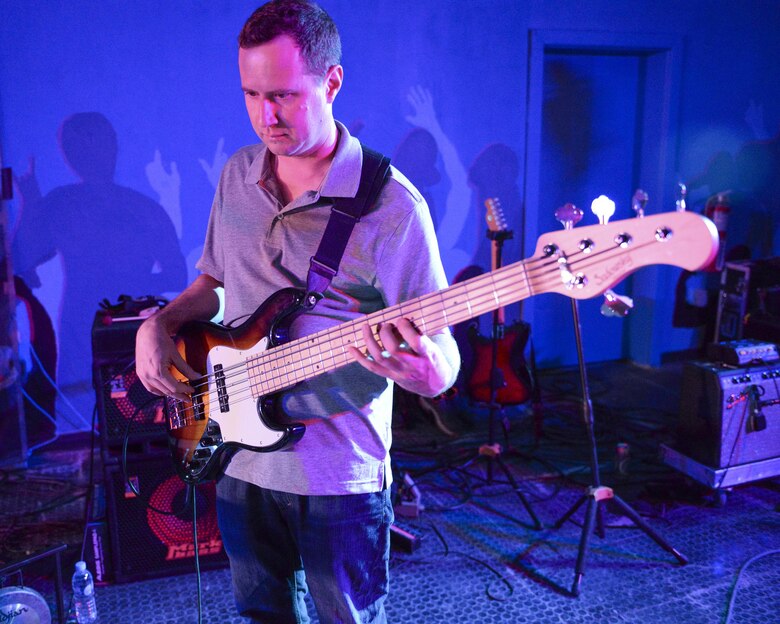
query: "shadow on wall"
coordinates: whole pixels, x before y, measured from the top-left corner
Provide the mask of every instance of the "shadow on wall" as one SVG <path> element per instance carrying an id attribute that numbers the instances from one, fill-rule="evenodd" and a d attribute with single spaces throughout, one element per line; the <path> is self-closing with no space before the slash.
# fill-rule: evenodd
<path id="1" fill-rule="evenodd" d="M 74 428 L 88 428 L 94 400 L 91 379 L 91 325 L 100 302 L 105 298 L 113 302 L 123 293 L 134 297 L 180 291 L 186 284 L 187 272 L 173 223 L 161 205 L 138 192 L 114 183 L 118 146 L 116 131 L 103 114 L 95 112 L 73 114 L 64 120 L 58 132 L 59 146 L 65 161 L 79 181 L 53 189 L 44 196 L 39 189 L 33 157 L 27 172 L 15 179 L 20 199 L 20 220 L 13 242 L 14 271 L 32 290 L 43 286 L 36 269 L 56 256 L 60 259 L 62 274 L 60 317 L 55 325 L 59 346 L 56 380 L 71 406 L 64 420 Z M 74 424 L 74 411 L 81 422 L 80 427 Z"/>

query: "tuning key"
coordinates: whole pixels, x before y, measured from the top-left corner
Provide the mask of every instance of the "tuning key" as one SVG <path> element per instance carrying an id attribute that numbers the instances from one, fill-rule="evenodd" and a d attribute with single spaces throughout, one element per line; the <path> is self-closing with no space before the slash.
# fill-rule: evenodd
<path id="1" fill-rule="evenodd" d="M 583 217 L 584 212 L 572 203 L 567 203 L 555 210 L 554 216 L 556 220 L 562 224 L 565 230 L 571 230 Z"/>
<path id="2" fill-rule="evenodd" d="M 686 205 L 687 187 L 684 183 L 678 181 L 677 188 L 676 211 L 681 212 L 685 211 L 687 207 Z"/>
<path id="3" fill-rule="evenodd" d="M 598 217 L 600 223 L 603 225 L 607 224 L 609 220 L 615 213 L 615 202 L 611 200 L 605 195 L 601 195 L 592 201 L 591 208 L 592 212 Z"/>
<path id="4" fill-rule="evenodd" d="M 632 209 L 636 212 L 636 216 L 640 218 L 644 217 L 644 210 L 649 198 L 648 194 L 642 189 L 637 189 L 634 194 L 632 201 Z"/>
<path id="5" fill-rule="evenodd" d="M 624 295 L 619 295 L 609 288 L 604 294 L 605 299 L 600 309 L 601 314 L 607 317 L 626 317 L 634 305 L 633 299 Z"/>

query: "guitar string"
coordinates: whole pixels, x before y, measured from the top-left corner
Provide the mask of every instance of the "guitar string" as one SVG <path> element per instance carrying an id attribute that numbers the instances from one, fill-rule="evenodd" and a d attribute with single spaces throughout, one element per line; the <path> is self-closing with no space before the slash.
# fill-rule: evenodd
<path id="1" fill-rule="evenodd" d="M 231 403 L 255 399 L 252 389 L 252 371 L 274 362 L 280 363 L 273 369 L 264 369 L 264 380 L 255 382 L 259 387 L 258 396 L 272 394 L 290 386 L 305 378 L 333 370 L 350 362 L 351 358 L 342 341 L 337 341 L 333 334 L 335 329 L 339 337 L 353 337 L 348 342 L 359 348 L 364 346 L 358 337 L 360 325 L 378 320 L 379 324 L 404 316 L 411 316 L 409 308 L 417 308 L 421 314 L 428 308 L 433 307 L 435 311 L 429 324 L 453 325 L 490 310 L 474 314 L 471 308 L 480 309 L 492 300 L 490 308 L 515 302 L 528 297 L 541 287 L 550 286 L 549 276 L 553 277 L 555 284 L 560 279 L 562 263 L 554 256 L 530 259 L 509 265 L 498 270 L 455 285 L 445 290 L 424 296 L 412 304 L 401 304 L 285 344 L 226 368 L 225 383 L 230 392 Z M 618 246 L 587 254 L 580 250 L 564 258 L 569 269 L 585 269 L 605 254 L 620 255 L 628 251 Z M 468 309 L 463 319 L 459 318 L 463 313 L 448 316 L 444 306 L 447 300 L 457 299 L 464 290 L 468 296 L 467 302 L 458 302 L 461 308 L 465 305 Z M 506 283 L 510 279 L 524 278 L 519 272 L 530 267 L 525 276 L 527 286 L 518 288 L 524 291 L 522 295 L 509 295 L 509 300 L 502 304 L 500 295 L 517 286 Z M 200 397 L 208 396 L 210 401 L 218 391 L 209 389 L 193 396 Z M 652 241 L 631 245 L 630 250 L 637 250 L 658 242 Z M 313 350 L 320 361 L 319 366 L 311 364 Z M 214 375 L 208 375 L 200 385 L 210 388 L 209 379 Z M 328 353 L 329 364 L 322 362 L 322 351 Z M 474 282 L 480 283 L 476 291 L 468 291 Z M 336 341 L 340 349 L 324 348 Z M 332 336 L 322 343 L 317 340 L 322 338 L 321 334 Z M 424 334 L 426 324 L 424 315 L 420 318 Z M 230 381 L 237 376 L 241 378 L 237 383 Z M 311 375 L 300 372 L 311 369 Z M 540 264 L 540 268 L 532 268 L 536 264 Z M 299 356 L 308 350 L 308 355 Z M 243 383 L 249 387 L 240 388 Z M 444 317 L 448 322 L 442 324 Z M 244 374 L 246 368 L 250 375 Z M 250 395 L 240 396 L 246 392 Z"/>
<path id="2" fill-rule="evenodd" d="M 295 385 L 296 379 L 290 379 L 290 374 L 301 370 L 301 363 L 309 361 L 302 369 L 319 368 L 318 373 L 336 368 L 352 360 L 344 345 L 345 341 L 360 348 L 363 344 L 359 337 L 360 327 L 366 323 L 383 323 L 401 316 L 414 315 L 410 309 L 415 308 L 420 310 L 431 307 L 431 300 L 440 299 L 433 307 L 438 310 L 445 299 L 451 300 L 459 297 L 464 288 L 472 285 L 464 282 L 449 289 L 424 296 L 416 305 L 407 302 L 285 344 L 236 364 L 223 369 L 225 385 L 230 389 L 230 404 L 255 398 L 252 388 L 253 372 L 269 362 L 276 364 L 272 370 L 269 366 L 264 376 L 276 384 Z M 495 277 L 479 276 L 485 283 L 478 289 L 467 293 L 467 303 L 484 306 L 479 300 L 495 301 Z M 197 384 L 197 388 L 206 387 L 208 391 L 192 394 L 195 400 L 207 397 L 210 404 L 218 394 L 208 383 L 214 374 L 201 377 L 204 382 Z M 341 345 L 338 353 L 332 348 L 322 348 L 333 342 Z M 319 364 L 311 364 L 312 352 Z M 300 352 L 309 352 L 302 357 L 294 358 Z M 261 389 L 257 395 L 272 394 Z M 423 332 L 426 324 L 424 317 L 421 321 Z M 511 266 L 517 271 L 521 262 Z M 323 336 L 330 335 L 330 339 L 322 340 Z M 239 377 L 238 383 L 233 381 L 233 377 Z M 328 353 L 323 359 L 322 352 Z M 534 262 L 533 258 L 525 263 Z M 250 396 L 243 396 L 247 391 Z M 454 319 L 453 324 L 460 321 Z"/>
<path id="3" fill-rule="evenodd" d="M 303 368 L 312 369 L 315 374 L 321 369 L 329 370 L 341 364 L 345 358 L 351 359 L 345 347 L 338 349 L 323 349 L 323 344 L 335 343 L 339 345 L 352 344 L 358 347 L 364 346 L 359 336 L 361 326 L 367 323 L 376 325 L 403 316 L 416 318 L 415 311 L 424 312 L 426 308 L 432 307 L 431 300 L 440 299 L 432 305 L 434 309 L 439 310 L 445 301 L 455 299 L 460 296 L 460 292 L 451 292 L 454 288 L 427 295 L 416 304 L 407 302 L 372 314 L 280 346 L 270 351 L 259 354 L 246 362 L 249 367 L 257 367 L 267 363 L 268 359 L 277 360 L 278 364 L 274 369 L 275 375 L 271 377 L 278 380 L 300 369 L 303 362 Z M 475 296 L 473 292 L 467 292 L 469 303 L 477 302 L 480 308 L 486 305 L 479 300 L 494 301 L 495 285 L 491 286 L 487 280 Z M 425 325 L 430 324 L 423 315 L 418 322 L 425 330 Z M 434 320 L 438 320 L 443 314 L 434 315 Z M 295 383 L 294 379 L 280 383 Z M 297 359 L 290 359 L 291 355 L 298 355 Z M 323 336 L 331 336 L 323 341 Z M 334 364 L 325 360 L 335 360 Z M 269 359 L 271 352 L 275 357 Z M 323 352 L 329 354 L 323 357 Z M 453 323 L 460 321 L 456 318 Z M 244 367 L 243 363 L 237 366 Z"/>
<path id="4" fill-rule="evenodd" d="M 351 344 L 363 346 L 359 337 L 360 327 L 367 322 L 378 321 L 375 325 L 400 316 L 421 320 L 424 332 L 426 324 L 449 324 L 439 321 L 445 300 L 457 299 L 461 294 L 445 291 L 444 296 L 434 292 L 415 303 L 404 305 L 397 309 L 370 317 L 364 317 L 324 331 L 326 338 L 323 343 L 321 335 L 310 335 L 299 341 L 282 345 L 271 351 L 273 355 L 270 359 L 275 366 L 262 368 L 269 358 L 266 352 L 247 361 L 222 370 L 223 381 L 229 392 L 231 403 L 254 398 L 252 391 L 252 385 L 260 386 L 256 394 L 260 396 L 271 394 L 278 388 L 293 385 L 301 378 L 308 378 L 322 372 L 334 369 L 349 362 L 351 358 L 344 345 Z M 483 279 L 476 295 L 466 290 L 468 304 L 481 309 L 492 303 L 499 304 L 502 298 L 495 293 L 504 288 L 507 277 L 515 277 L 513 272 L 497 282 L 494 276 L 487 280 Z M 253 373 L 263 368 L 264 381 L 253 380 Z M 197 387 L 205 387 L 211 401 L 214 391 L 205 382 Z M 437 311 L 434 315 L 425 312 L 432 307 Z M 262 386 L 270 386 L 267 390 Z M 248 392 L 250 396 L 242 396 Z M 245 372 L 248 368 L 249 376 Z"/>
<path id="5" fill-rule="evenodd" d="M 383 322 L 404 316 L 414 319 L 412 309 L 416 307 L 423 313 L 433 304 L 435 314 L 421 314 L 422 332 L 427 333 L 424 326 L 426 317 L 436 329 L 457 323 L 477 315 L 469 308 L 474 307 L 486 311 L 501 305 L 502 296 L 506 298 L 506 304 L 528 297 L 534 289 L 528 286 L 517 288 L 523 291 L 519 296 L 509 294 L 509 288 L 514 288 L 514 281 L 522 276 L 517 274 L 519 270 L 540 262 L 542 271 L 552 266 L 547 272 L 557 280 L 560 275 L 559 264 L 556 258 L 533 258 L 523 263 L 516 263 L 500 270 L 462 283 L 467 295 L 468 313 L 463 308 L 460 313 L 447 315 L 444 303 L 454 300 L 457 305 L 461 290 L 455 287 L 421 298 L 416 304 L 396 306 L 349 324 L 340 333 L 340 337 L 355 337 L 354 325 L 375 321 Z M 313 374 L 327 371 L 349 362 L 351 358 L 343 345 L 347 342 L 358 347 L 364 346 L 360 339 L 343 340 L 337 341 L 338 349 L 329 348 L 335 339 L 318 342 L 319 336 L 314 335 L 309 348 L 315 350 L 315 357 L 321 361 L 324 351 L 334 363 L 314 365 L 304 363 L 311 359 L 311 353 L 300 357 L 301 345 L 294 343 L 283 345 L 271 352 L 260 354 L 252 361 L 247 363 L 249 367 L 263 370 L 265 380 L 258 382 L 260 395 L 275 392 Z M 532 269 L 533 280 L 525 278 L 525 282 L 544 285 L 545 275 L 539 275 L 540 269 Z M 575 252 L 569 259 L 570 265 L 579 262 L 576 258 L 584 252 Z M 474 291 L 468 288 L 478 283 L 478 289 Z M 277 362 L 277 367 L 268 367 L 269 359 L 272 364 Z M 599 254 L 590 253 L 591 258 Z M 604 250 L 601 254 L 614 250 Z"/>
<path id="6" fill-rule="evenodd" d="M 312 365 L 300 365 L 312 356 L 295 359 L 290 357 L 302 352 L 301 345 L 295 343 L 308 342 L 312 344 L 302 350 L 316 349 L 321 356 L 323 350 L 330 353 L 331 364 L 319 370 L 316 374 L 337 368 L 349 362 L 351 358 L 342 345 L 340 355 L 334 355 L 334 349 L 322 349 L 328 342 L 333 343 L 334 339 L 326 340 L 324 344 L 319 344 L 316 339 L 320 336 L 316 334 L 281 346 L 271 351 L 255 356 L 251 362 L 242 363 L 229 367 L 235 371 L 233 375 L 227 375 L 228 379 L 240 374 L 241 378 L 238 385 L 234 383 L 225 385 L 230 385 L 232 402 L 254 399 L 252 391 L 251 372 L 248 379 L 243 373 L 243 368 L 257 368 L 262 366 L 264 360 L 278 361 L 288 355 L 288 361 L 279 365 L 271 374 L 266 370 L 266 383 L 259 382 L 260 388 L 257 394 L 261 396 L 273 393 L 297 383 L 297 378 L 290 379 L 291 372 L 285 369 L 291 369 L 293 375 L 302 376 L 301 369 L 305 370 Z M 480 285 L 477 291 L 478 295 L 469 294 L 469 303 L 476 302 L 477 308 L 485 304 L 481 300 L 494 300 L 494 303 L 500 305 L 499 293 L 505 291 L 507 287 L 506 282 L 507 278 L 514 278 L 518 268 L 526 268 L 530 264 L 542 262 L 542 272 L 554 274 L 557 279 L 560 275 L 559 261 L 554 258 L 533 258 L 524 262 L 516 263 L 496 272 L 475 278 L 477 282 L 486 277 L 485 283 Z M 342 325 L 337 332 L 343 337 L 346 334 L 356 335 L 354 327 L 378 319 L 374 317 L 384 317 L 379 319 L 380 323 L 396 318 L 400 315 L 394 313 L 401 310 L 401 316 L 407 315 L 403 309 L 404 305 L 402 304 Z M 595 261 L 602 254 L 624 251 L 617 247 L 607 249 L 600 252 L 585 254 L 579 251 L 567 257 L 567 265 L 571 268 L 584 268 L 579 266 L 591 259 Z M 430 303 L 431 299 L 452 299 L 454 287 L 443 291 L 433 293 L 418 300 L 417 305 L 422 312 L 424 308 L 431 307 Z M 249 391 L 250 396 L 244 398 L 234 399 L 235 394 L 242 391 L 238 387 L 243 383 L 248 383 L 249 387 L 242 390 Z M 443 309 L 441 303 L 433 307 L 438 313 L 432 317 L 446 316 L 446 312 L 438 312 Z M 538 284 L 539 269 L 530 271 Z M 216 391 L 210 390 L 200 396 L 208 395 L 210 400 Z M 656 242 L 651 240 L 648 244 L 634 245 L 633 250 Z M 320 333 L 333 334 L 333 328 Z M 545 285 L 545 275 L 542 275 L 541 285 Z M 533 289 L 526 287 L 529 294 L 520 297 L 528 296 Z M 473 313 L 469 312 L 465 318 L 471 318 Z M 578 260 L 577 256 L 584 256 L 583 260 Z M 356 346 L 360 344 L 360 340 L 355 340 Z M 549 270 L 544 270 L 551 265 L 555 265 Z M 453 318 L 452 324 L 460 321 Z M 262 389 L 263 385 L 268 386 L 267 390 Z M 463 282 L 459 286 L 469 285 Z M 519 299 L 513 298 L 509 303 Z M 492 281 L 492 289 L 488 286 Z M 388 310 L 393 313 L 387 315 Z M 533 281 L 526 278 L 528 282 Z"/>

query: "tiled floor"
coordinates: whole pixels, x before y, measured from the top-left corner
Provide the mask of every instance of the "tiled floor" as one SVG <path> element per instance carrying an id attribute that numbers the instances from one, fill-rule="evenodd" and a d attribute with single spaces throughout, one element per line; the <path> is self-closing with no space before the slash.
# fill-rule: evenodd
<path id="1" fill-rule="evenodd" d="M 429 415 L 411 413 L 397 419 L 394 460 L 397 473 L 408 473 L 421 494 L 416 506 L 412 490 L 405 491 L 408 509 L 424 508 L 417 518 L 399 518 L 398 525 L 419 537 L 420 547 L 411 554 L 395 551 L 392 560 L 392 586 L 386 609 L 392 623 L 643 623 L 725 623 L 729 600 L 733 600 L 732 623 L 780 622 L 780 485 L 776 477 L 741 485 L 719 496 L 658 461 L 660 443 L 674 444 L 680 391 L 679 368 L 647 369 L 617 362 L 589 368 L 602 482 L 627 501 L 666 542 L 690 560 L 684 566 L 618 512 L 608 500 L 603 501 L 604 538 L 594 534 L 584 555 L 585 569 L 579 598 L 571 593 L 582 530 L 584 507 L 559 529 L 553 526 L 593 483 L 588 467 L 589 452 L 579 404 L 572 395 L 578 390 L 576 370 L 546 371 L 542 376 L 541 438 L 536 439 L 534 414 L 528 409 L 508 408 L 509 438 L 497 426 L 496 440 L 510 445 L 501 457 L 544 528 L 538 531 L 496 462 L 483 459 L 467 464 L 487 438 L 487 411 L 455 402 L 439 410 L 457 436 L 446 436 Z M 66 565 L 76 558 L 82 530 L 81 505 L 88 476 L 83 448 L 49 449 L 33 458 L 29 470 L 5 473 L 0 481 L 0 563 L 8 563 L 57 543 L 70 543 Z M 197 575 L 190 573 L 101 586 L 97 594 L 101 623 L 136 621 L 181 624 L 198 622 Z M 202 571 L 202 621 L 207 623 L 242 622 L 233 609 L 227 569 Z M 32 566 L 24 580 L 53 602 L 52 586 L 41 566 Z M 615 471 L 616 443 L 628 442 L 631 456 L 625 475 Z M 493 472 L 492 482 L 485 481 L 488 462 Z"/>

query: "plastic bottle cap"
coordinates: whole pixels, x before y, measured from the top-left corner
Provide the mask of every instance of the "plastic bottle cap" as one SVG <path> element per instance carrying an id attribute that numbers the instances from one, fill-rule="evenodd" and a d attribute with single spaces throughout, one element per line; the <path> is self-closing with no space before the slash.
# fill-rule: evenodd
<path id="1" fill-rule="evenodd" d="M 82 572 L 86 570 L 86 562 L 84 561 L 78 561 L 75 565 L 77 571 Z"/>

